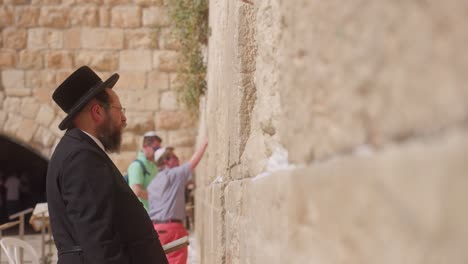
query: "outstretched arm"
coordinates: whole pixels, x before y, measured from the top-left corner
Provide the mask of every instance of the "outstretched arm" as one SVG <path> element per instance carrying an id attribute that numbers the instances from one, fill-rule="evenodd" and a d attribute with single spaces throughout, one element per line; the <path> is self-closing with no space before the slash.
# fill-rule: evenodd
<path id="1" fill-rule="evenodd" d="M 203 156 L 208 144 L 208 139 L 205 139 L 203 144 L 202 145 L 193 155 L 190 160 L 190 168 L 192 172 L 193 172 Z"/>

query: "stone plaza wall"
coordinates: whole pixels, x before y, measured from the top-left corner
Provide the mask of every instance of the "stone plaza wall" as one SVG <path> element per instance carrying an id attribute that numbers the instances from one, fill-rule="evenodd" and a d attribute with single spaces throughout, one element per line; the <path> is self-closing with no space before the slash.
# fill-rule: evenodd
<path id="1" fill-rule="evenodd" d="M 125 171 L 129 162 L 135 158 L 136 152 L 141 146 L 141 136 L 145 131 L 155 129 L 163 139 L 163 144 L 175 146 L 183 161 L 190 157 L 195 137 L 195 123 L 189 113 L 179 104 L 175 93 L 177 56 L 178 45 L 170 35 L 167 5 L 161 0 L 0 0 L 0 133 L 32 147 L 48 158 L 62 133 L 57 127 L 64 116 L 62 112 L 51 100 L 52 91 L 75 69 L 83 65 L 89 65 L 104 79 L 116 72 L 120 74 L 120 80 L 114 88 L 119 95 L 123 106 L 127 108 L 128 125 L 124 135 L 122 153 L 111 155 L 120 170 Z"/>
<path id="2" fill-rule="evenodd" d="M 196 218 L 200 263 L 422 263 L 467 263 L 468 255 L 464 247 L 468 242 L 466 201 L 468 197 L 465 190 L 468 186 L 468 85 L 468 54 L 465 50 L 468 34 L 462 25 L 467 23 L 468 2 L 460 0 L 436 1 L 402 1 L 234 0 L 210 1 L 210 21 L 211 33 L 208 52 L 208 93 L 201 107 L 200 137 L 208 135 L 210 145 L 197 173 Z"/>

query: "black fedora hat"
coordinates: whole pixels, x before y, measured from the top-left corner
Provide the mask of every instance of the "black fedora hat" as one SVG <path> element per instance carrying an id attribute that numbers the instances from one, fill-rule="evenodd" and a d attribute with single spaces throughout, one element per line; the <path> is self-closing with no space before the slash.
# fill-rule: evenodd
<path id="1" fill-rule="evenodd" d="M 52 96 L 52 97 L 55 102 L 67 115 L 59 125 L 59 129 L 63 130 L 68 128 L 75 115 L 92 99 L 100 92 L 104 90 L 104 88 L 112 88 L 119 79 L 119 75 L 115 73 L 105 81 L 103 82 L 93 70 L 87 66 L 82 66 L 74 72 L 64 81 L 57 87 Z"/>

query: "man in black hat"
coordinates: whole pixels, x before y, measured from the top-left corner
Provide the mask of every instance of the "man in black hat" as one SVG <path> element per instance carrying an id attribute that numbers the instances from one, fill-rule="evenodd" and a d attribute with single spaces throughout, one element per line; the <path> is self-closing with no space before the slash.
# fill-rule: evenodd
<path id="1" fill-rule="evenodd" d="M 70 75 L 53 93 L 53 99 L 67 115 L 58 127 L 62 130 L 67 130 L 57 146 L 50 160 L 47 175 L 47 198 L 52 231 L 58 251 L 58 264 L 93 263 L 99 264 L 114 263 L 154 264 L 167 262 L 163 249 L 146 211 L 124 180 L 121 174 L 105 152 L 119 152 L 122 132 L 126 125 L 125 108 L 123 108 L 117 95 L 112 89 L 120 76 L 116 73 L 104 82 L 87 66 L 83 66 Z"/>

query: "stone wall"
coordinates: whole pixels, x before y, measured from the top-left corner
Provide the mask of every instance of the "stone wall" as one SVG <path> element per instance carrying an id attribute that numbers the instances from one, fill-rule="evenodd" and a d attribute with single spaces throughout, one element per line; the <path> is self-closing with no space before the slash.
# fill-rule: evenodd
<path id="1" fill-rule="evenodd" d="M 208 53 L 208 93 L 202 105 L 201 135 L 207 133 L 210 143 L 197 175 L 196 216 L 200 263 L 467 263 L 468 254 L 462 247 L 468 243 L 466 200 L 468 183 L 466 155 L 468 151 L 468 53 L 464 52 L 468 37 L 468 32 L 461 26 L 468 22 L 468 2 L 460 0 L 436 1 L 398 1 L 238 0 L 210 1 L 210 18 L 211 34 Z"/>
<path id="2" fill-rule="evenodd" d="M 62 134 L 57 127 L 64 116 L 62 112 L 51 100 L 52 91 L 75 69 L 83 65 L 89 65 L 104 79 L 117 71 L 120 75 L 120 79 L 115 88 L 121 99 L 122 105 L 127 108 L 128 126 L 124 135 L 122 153 L 111 156 L 119 167 L 124 172 L 129 162 L 135 158 L 136 152 L 141 147 L 141 136 L 145 131 L 156 129 L 165 143 L 176 146 L 183 161 L 191 155 L 195 135 L 194 122 L 190 115 L 178 102 L 174 88 L 176 80 L 177 44 L 170 35 L 167 5 L 161 0 L 4 0 L 0 4 L 0 133 L 33 147 L 47 157 Z"/>

